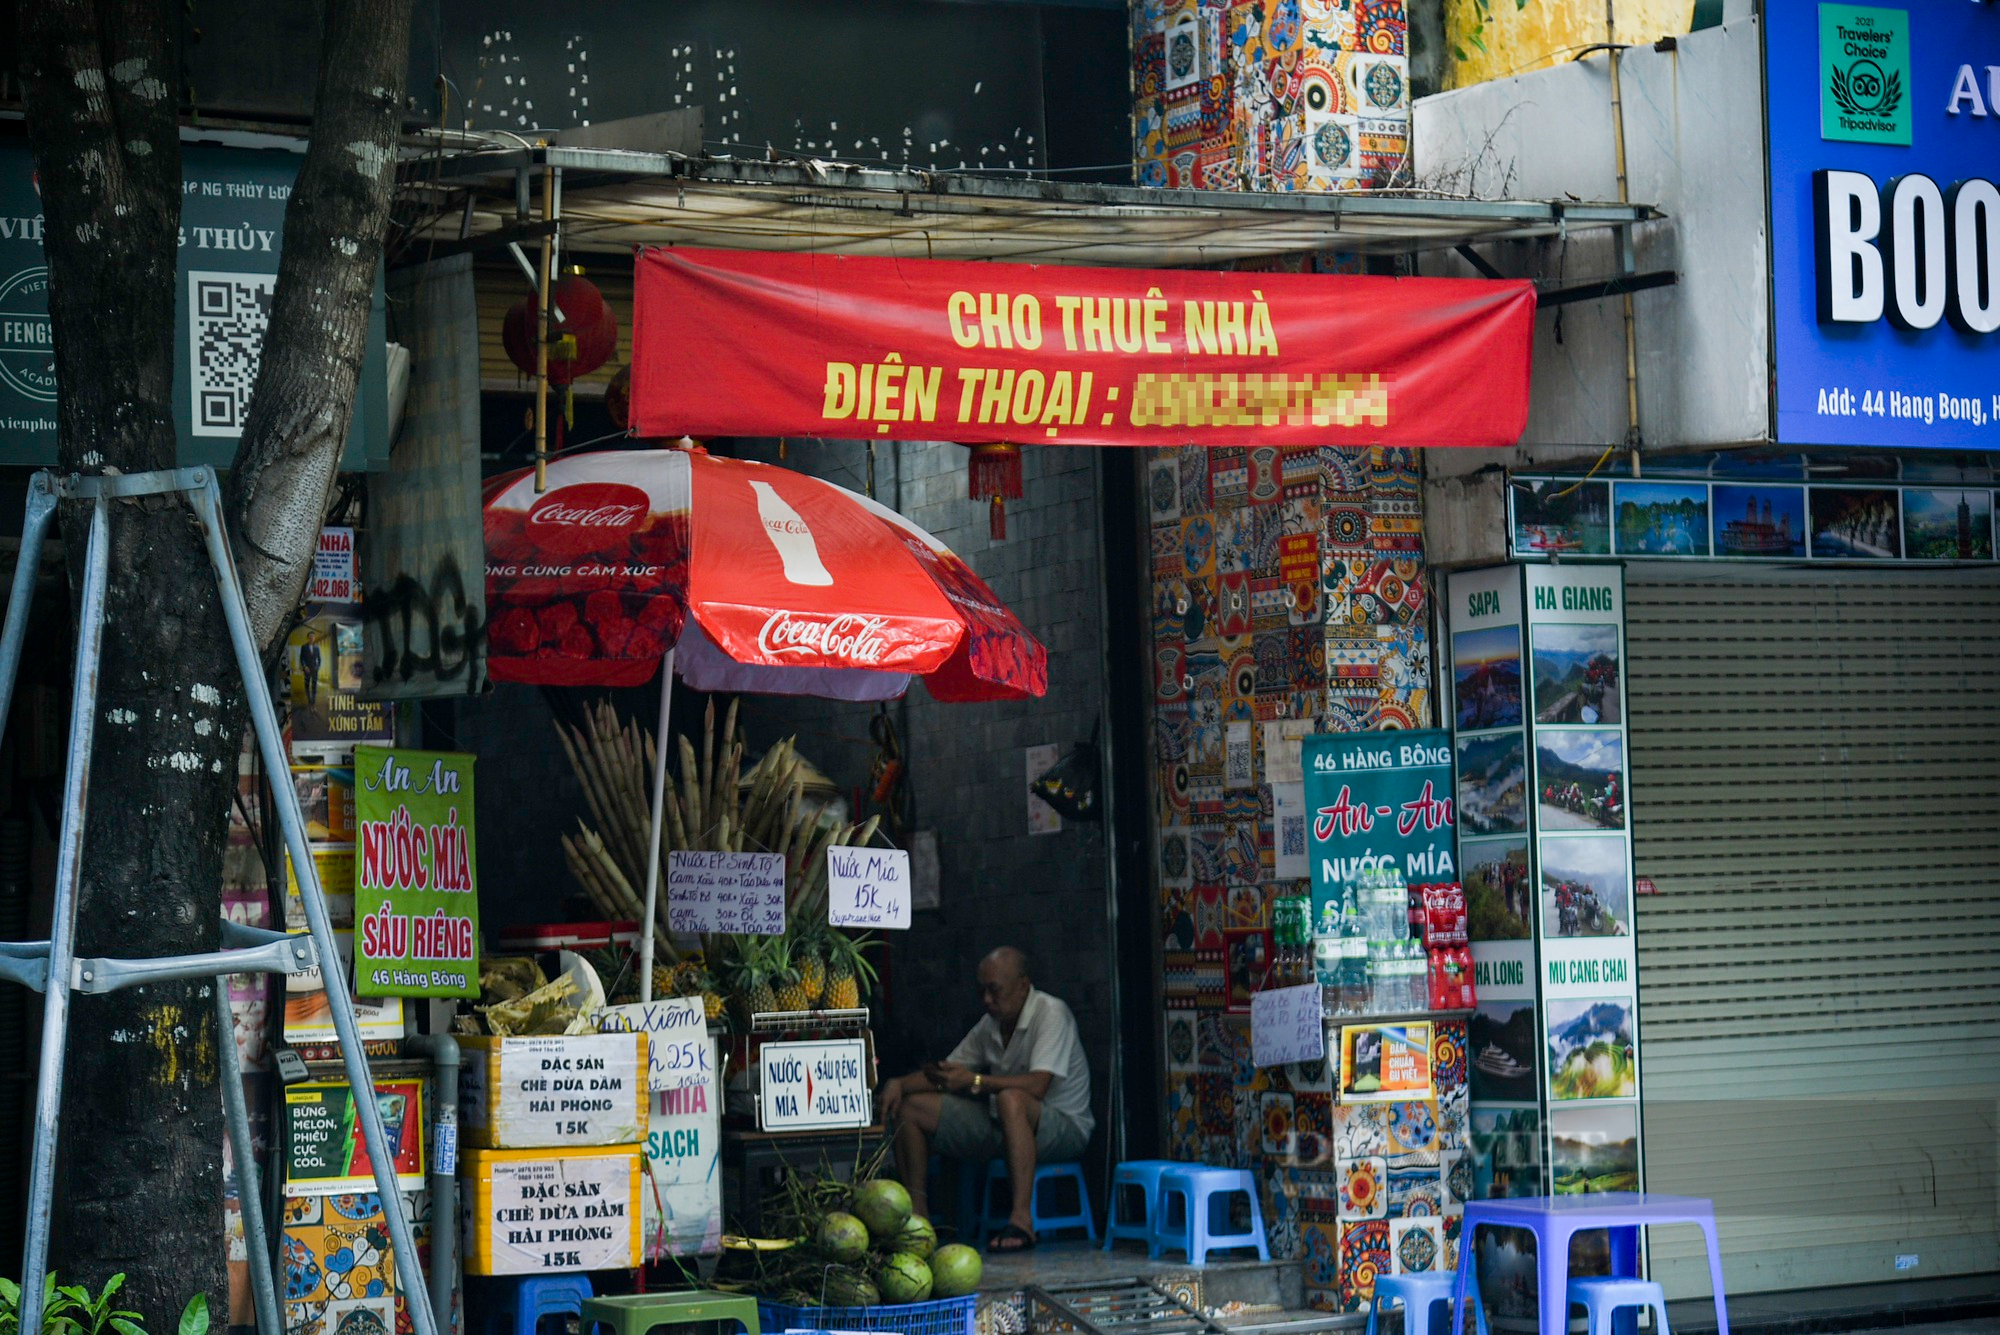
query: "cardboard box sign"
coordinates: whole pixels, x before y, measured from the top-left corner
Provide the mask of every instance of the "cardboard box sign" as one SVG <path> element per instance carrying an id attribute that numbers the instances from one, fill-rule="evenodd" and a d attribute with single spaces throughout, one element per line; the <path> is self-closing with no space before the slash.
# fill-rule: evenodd
<path id="1" fill-rule="evenodd" d="M 640 1199 L 643 1145 L 634 1144 L 609 1147 L 527 1150 L 467 1149 L 462 1156 L 460 1197 L 465 1274 L 474 1275 L 519 1275 L 636 1268 L 641 1262 Z"/>
<path id="2" fill-rule="evenodd" d="M 505 1149 L 631 1144 L 646 1139 L 649 1107 L 647 1037 L 643 1032 L 548 1037 L 462 1036 L 460 1043 L 467 1056 L 460 1087 L 461 1136 L 466 1146 Z"/>

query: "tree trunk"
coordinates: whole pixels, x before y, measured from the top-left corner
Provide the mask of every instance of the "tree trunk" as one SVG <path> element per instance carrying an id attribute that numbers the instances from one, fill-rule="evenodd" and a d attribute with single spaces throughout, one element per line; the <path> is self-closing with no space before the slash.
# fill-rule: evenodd
<path id="1" fill-rule="evenodd" d="M 408 59 L 411 0 L 327 0 L 310 146 L 286 215 L 284 245 L 260 371 L 228 485 L 228 505 L 253 633 L 266 648 L 274 648 L 303 593 L 318 532 L 332 495 L 364 358 L 370 307 L 388 223 Z"/>
<path id="2" fill-rule="evenodd" d="M 173 3 L 56 1 L 22 8 L 31 140 L 42 192 L 58 380 L 60 463 L 65 472 L 139 471 L 173 467 L 176 450 L 172 405 L 175 294 L 181 171 L 177 123 L 180 17 Z M 227 795 L 234 783 L 240 695 L 207 562 L 185 506 L 159 499 L 114 506 L 105 647 L 77 929 L 79 955 L 149 956 L 215 949 Z M 221 1110 L 216 1090 L 217 1036 L 209 983 L 151 985 L 74 1003 L 61 1128 L 54 1259 L 64 1280 L 96 1285 L 123 1269 L 130 1303 L 163 1331 L 193 1291 L 208 1293 L 212 1311 L 227 1310 L 220 1202 Z M 67 506 L 61 519 L 73 570 L 80 569 L 89 509 Z"/>
<path id="3" fill-rule="evenodd" d="M 28 122 L 44 207 L 63 472 L 152 471 L 176 464 L 172 400 L 181 172 L 178 134 L 180 5 L 170 0 L 41 0 L 20 9 Z M 139 957 L 210 950 L 218 943 L 222 857 L 244 711 L 240 683 L 201 538 L 184 503 L 159 499 L 113 506 L 111 572 L 78 922 L 78 953 Z M 291 205 L 260 375 L 229 487 L 231 523 L 254 630 L 268 656 L 281 644 L 299 597 L 349 426 L 391 195 L 408 48 L 409 0 L 326 0 L 315 125 Z M 192 1292 L 206 1292 L 212 1313 L 226 1313 L 217 1042 L 211 982 L 144 987 L 75 1002 L 69 1043 L 52 1259 L 66 1282 L 101 1283 L 117 1270 L 128 1273 L 127 1302 L 166 1332 Z M 69 506 L 62 519 L 73 570 L 80 568 L 89 512 Z"/>

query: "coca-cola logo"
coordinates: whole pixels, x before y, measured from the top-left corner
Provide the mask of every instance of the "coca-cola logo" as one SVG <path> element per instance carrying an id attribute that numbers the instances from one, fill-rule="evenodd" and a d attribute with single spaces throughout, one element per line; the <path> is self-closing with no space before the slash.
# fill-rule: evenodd
<path id="1" fill-rule="evenodd" d="M 629 485 L 614 483 L 581 483 L 560 488 L 541 498 L 529 511 L 528 522 L 535 526 L 558 525 L 591 528 L 627 529 L 640 520 L 650 509 L 650 499 L 644 491 Z"/>
<path id="2" fill-rule="evenodd" d="M 611 482 L 588 482 L 559 487 L 537 500 L 527 513 L 527 524 L 536 548 L 573 554 L 613 547 L 623 542 L 628 532 L 643 523 L 652 509 L 648 494 L 635 486 Z"/>
<path id="3" fill-rule="evenodd" d="M 760 630 L 756 641 L 761 652 L 770 657 L 811 657 L 863 666 L 879 665 L 889 650 L 886 619 L 852 614 L 794 613 L 783 610 L 772 613 Z"/>

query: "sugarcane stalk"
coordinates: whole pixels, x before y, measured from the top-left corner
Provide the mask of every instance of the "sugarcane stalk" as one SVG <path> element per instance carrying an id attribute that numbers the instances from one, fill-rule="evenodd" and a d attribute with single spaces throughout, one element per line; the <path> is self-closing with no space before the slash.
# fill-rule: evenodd
<path id="1" fill-rule="evenodd" d="M 761 810 L 770 790 L 772 774 L 782 753 L 783 742 L 772 745 L 761 760 L 753 774 L 752 784 L 742 806 L 746 820 L 754 821 Z"/>
<path id="2" fill-rule="evenodd" d="M 581 851 L 571 840 L 567 834 L 560 835 L 569 869 L 573 877 L 583 888 L 596 910 L 608 920 L 616 917 L 615 906 L 603 884 Z"/>
<path id="3" fill-rule="evenodd" d="M 684 815 L 688 821 L 690 833 L 699 847 L 706 848 L 712 847 L 707 841 L 710 823 L 706 818 L 699 787 L 696 758 L 693 746 L 685 736 L 676 738 L 681 764 L 680 780 L 685 808 Z"/>
<path id="4" fill-rule="evenodd" d="M 596 713 L 592 722 L 595 755 L 610 812 L 606 833 L 610 847 L 619 860 L 622 872 L 629 878 L 644 868 L 646 855 L 645 820 L 638 817 L 632 801 L 630 768 L 622 752 L 615 717 L 607 702 Z"/>
<path id="5" fill-rule="evenodd" d="M 630 863 L 632 880 L 642 881 L 650 852 L 650 799 L 649 784 L 644 773 L 629 763 L 624 766 L 627 778 L 620 787 L 618 796 L 624 808 L 625 820 L 630 831 L 634 855 Z M 628 739 L 620 745 L 631 748 L 629 752 L 630 760 L 637 761 L 636 744 Z"/>
<path id="6" fill-rule="evenodd" d="M 740 824 L 744 816 L 739 787 L 743 742 L 738 738 L 730 741 L 721 790 L 723 810 L 734 820 Z"/>
<path id="7" fill-rule="evenodd" d="M 576 752 L 581 761 L 586 787 L 596 793 L 593 807 L 599 814 L 597 825 L 602 837 L 608 839 L 612 848 L 621 856 L 629 855 L 629 844 L 622 807 L 592 735 L 579 732 L 576 738 Z"/>
<path id="8" fill-rule="evenodd" d="M 735 820 L 741 821 L 740 798 L 737 788 L 740 777 L 740 763 L 744 744 L 737 730 L 737 724 L 740 696 L 732 696 L 726 711 L 722 732 L 723 744 L 728 751 L 729 759 L 725 766 L 725 776 L 722 794 L 726 809 Z"/>
<path id="9" fill-rule="evenodd" d="M 686 849 L 690 846 L 678 799 L 671 782 L 664 787 L 663 792 L 667 838 L 663 840 L 662 852 L 663 868 L 669 865 L 668 856 L 675 850 Z"/>
<path id="10" fill-rule="evenodd" d="M 593 767 L 583 758 L 582 749 L 586 744 L 580 732 L 573 741 L 568 729 L 558 721 L 555 728 L 574 772 L 583 788 L 587 804 L 596 823 L 601 826 L 608 824 L 610 814 L 597 783 Z"/>
<path id="11" fill-rule="evenodd" d="M 710 814 L 711 819 L 720 814 L 715 787 L 716 774 L 715 729 L 715 716 L 714 701 L 712 696 L 707 702 L 704 712 L 704 738 L 698 779 L 702 789 L 704 811 Z"/>

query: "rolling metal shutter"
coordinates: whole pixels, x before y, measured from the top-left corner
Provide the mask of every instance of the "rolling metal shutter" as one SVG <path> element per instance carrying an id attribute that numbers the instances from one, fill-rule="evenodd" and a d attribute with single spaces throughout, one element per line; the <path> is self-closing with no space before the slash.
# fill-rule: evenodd
<path id="1" fill-rule="evenodd" d="M 2000 1269 L 1995 1107 L 2000 1091 L 2000 571 L 1816 570 L 1635 562 L 1628 570 L 1628 679 L 1636 876 L 1652 878 L 1660 895 L 1636 899 L 1643 1037 L 1647 1189 L 1709 1197 L 1718 1206 L 1728 1287 L 1737 1293 Z M 1692 1230 L 1663 1230 L 1652 1239 L 1652 1265 L 1672 1297 L 1708 1292 L 1706 1268 Z"/>

